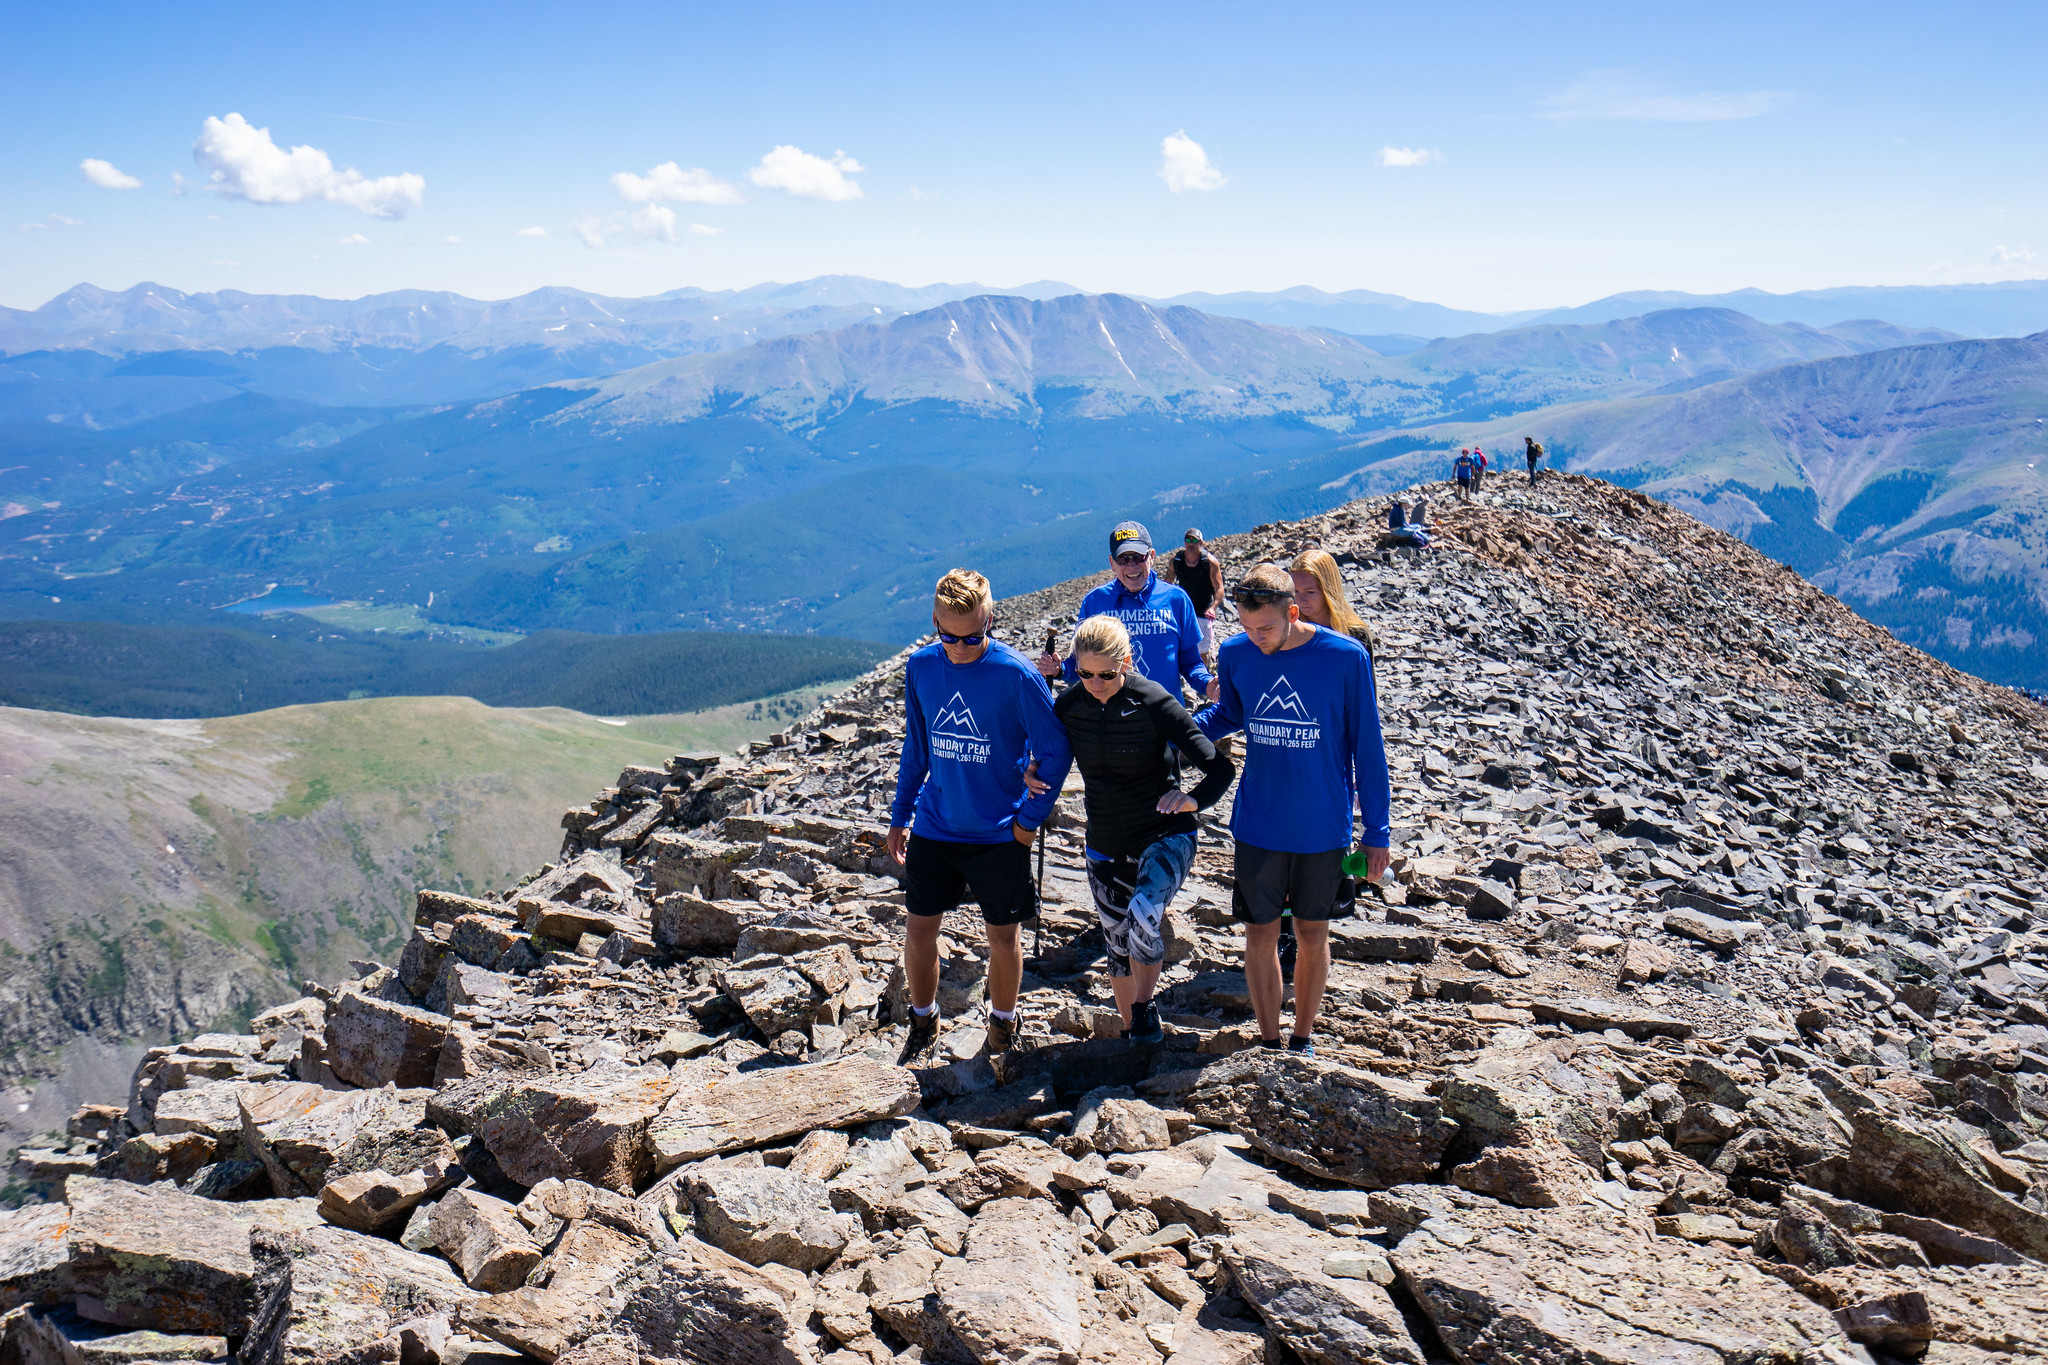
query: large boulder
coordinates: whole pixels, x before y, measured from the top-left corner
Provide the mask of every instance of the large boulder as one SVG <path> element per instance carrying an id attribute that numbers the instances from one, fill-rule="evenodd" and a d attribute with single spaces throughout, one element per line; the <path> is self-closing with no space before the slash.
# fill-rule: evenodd
<path id="1" fill-rule="evenodd" d="M 963 1256 L 943 1262 L 932 1277 L 939 1310 L 948 1329 L 977 1362 L 1004 1361 L 1044 1365 L 1077 1362 L 1082 1348 L 1081 1281 L 1073 1267 L 1077 1231 L 1047 1199 L 1000 1199 L 983 1207 L 970 1226 Z"/>
<path id="2" fill-rule="evenodd" d="M 1540 1040 L 1527 1030 L 1511 1029 L 1496 1035 L 1475 1061 L 1455 1069 L 1441 1092 L 1444 1112 L 1464 1127 L 1453 1155 L 1461 1160 L 1450 1176 L 1459 1186 L 1532 1207 L 1549 1207 L 1582 1202 L 1591 1183 L 1599 1178 L 1622 1098 L 1613 1078 L 1589 1060 L 1572 1065 L 1581 1049 L 1573 1039 Z"/>
<path id="3" fill-rule="evenodd" d="M 72 1211 L 66 1203 L 49 1203 L 12 1210 L 0 1210 L 0 1313 L 28 1303 L 54 1304 L 69 1298 L 76 1291 L 70 1271 L 69 1233 Z"/>
<path id="4" fill-rule="evenodd" d="M 378 1167 L 393 1145 L 403 1149 L 423 1145 L 416 1133 L 425 1118 L 425 1102 L 401 1099 L 394 1089 L 381 1089 L 329 1092 L 317 1104 L 289 1118 L 264 1122 L 262 1112 L 245 1099 L 242 1108 L 242 1130 L 246 1148 L 268 1170 L 274 1191 L 281 1197 L 300 1198 L 320 1190 L 333 1177 Z"/>
<path id="5" fill-rule="evenodd" d="M 915 1073 L 858 1055 L 827 1062 L 749 1073 L 681 1085 L 646 1131 L 656 1167 L 662 1170 L 718 1153 L 774 1144 L 819 1129 L 840 1129 L 909 1113 L 918 1106 L 922 1094 Z"/>
<path id="6" fill-rule="evenodd" d="M 426 1010 L 378 999 L 350 990 L 339 995 L 328 1009 L 325 1027 L 326 1061 L 336 1077 L 354 1086 L 373 1087 L 394 1084 L 402 1088 L 431 1087 L 450 1019 Z"/>
<path id="7" fill-rule="evenodd" d="M 1320 1177 L 1373 1189 L 1434 1177 L 1456 1128 L 1437 1099 L 1413 1082 L 1379 1075 L 1299 1054 L 1256 1049 L 1232 1056 L 1206 1070 L 1184 1107 L 1204 1124 L 1233 1129 L 1260 1150 Z"/>
<path id="8" fill-rule="evenodd" d="M 1371 1279 L 1329 1274 L 1336 1257 L 1356 1254 L 1359 1243 L 1286 1222 L 1261 1220 L 1241 1226 L 1224 1245 L 1223 1253 L 1239 1294 L 1256 1309 L 1272 1331 L 1309 1365 L 1349 1365 L 1353 1362 L 1384 1362 L 1388 1365 L 1424 1365 L 1425 1353 L 1413 1340 L 1387 1290 Z"/>
<path id="9" fill-rule="evenodd" d="M 1745 1259 L 1716 1246 L 1657 1236 L 1639 1211 L 1593 1204 L 1566 1209 L 1457 1208 L 1428 1217 L 1401 1241 L 1390 1259 L 1446 1346 L 1458 1361 L 1589 1362 L 1657 1361 L 1678 1365 L 1753 1365 L 1760 1362 L 1823 1362 L 1848 1347 L 1828 1312 Z"/>
<path id="10" fill-rule="evenodd" d="M 756 1267 L 771 1261 L 802 1271 L 817 1269 L 838 1255 L 861 1226 L 853 1215 L 833 1212 L 825 1183 L 786 1169 L 719 1164 L 691 1174 L 683 1186 L 695 1213 L 697 1236 Z"/>
<path id="11" fill-rule="evenodd" d="M 525 1283 L 529 1272 L 541 1261 L 541 1252 L 529 1235 L 529 1229 L 511 1203 L 473 1189 L 458 1189 L 434 1204 L 428 1224 L 431 1241 L 454 1263 L 467 1286 L 490 1294 L 513 1289 Z"/>
<path id="12" fill-rule="evenodd" d="M 1986 1364 L 2048 1359 L 2048 1267 L 2035 1265 L 1959 1267 L 1844 1268 L 1818 1276 L 1836 1310 L 1836 1319 L 1853 1341 L 1900 1358 L 1911 1358 L 1934 1342 L 1929 1361 L 1982 1362 Z"/>
<path id="13" fill-rule="evenodd" d="M 320 1224 L 312 1200 L 272 1200 L 226 1203 L 119 1182 L 80 1177 L 68 1181 L 67 1194 L 71 1207 L 68 1249 L 78 1312 L 87 1318 L 120 1326 L 239 1337 L 246 1332 L 255 1303 L 255 1266 L 249 1237 L 256 1228 L 295 1233 Z"/>
<path id="14" fill-rule="evenodd" d="M 608 1059 L 577 1075 L 530 1076 L 517 1081 L 485 1105 L 475 1131 L 510 1179 L 529 1186 L 549 1178 L 582 1180 L 629 1195 L 650 1171 L 652 1157 L 646 1141 L 648 1127 L 674 1088 L 667 1070 L 658 1065 L 636 1067 Z"/>
<path id="15" fill-rule="evenodd" d="M 1853 1138 L 1846 1159 L 1838 1164 L 1833 1191 L 1878 1207 L 1939 1220 L 1989 1237 L 2034 1260 L 2048 1260 L 2048 1215 L 2007 1196 L 1994 1184 L 1983 1157 L 1962 1141 L 1953 1129 L 1874 1105 L 1855 1113 Z"/>
<path id="16" fill-rule="evenodd" d="M 236 1357 L 242 1365 L 322 1365 L 359 1356 L 374 1343 L 390 1340 L 388 1359 L 398 1355 L 393 1329 L 410 1320 L 449 1312 L 474 1296 L 440 1260 L 337 1228 L 314 1228 L 293 1234 L 258 1229 L 251 1234 L 251 1252 L 256 1265 L 256 1306 L 250 1330 Z"/>

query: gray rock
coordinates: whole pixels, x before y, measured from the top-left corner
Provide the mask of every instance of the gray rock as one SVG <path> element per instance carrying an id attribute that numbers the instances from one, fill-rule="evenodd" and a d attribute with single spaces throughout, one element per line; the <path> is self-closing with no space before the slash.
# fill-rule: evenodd
<path id="1" fill-rule="evenodd" d="M 767 1145 L 821 1129 L 840 1129 L 906 1114 L 917 1107 L 921 1094 L 915 1075 L 907 1069 L 886 1065 L 862 1055 L 828 1062 L 735 1076 L 707 1085 L 683 1084 L 647 1128 L 647 1140 L 660 1170 L 722 1152 Z"/>
<path id="2" fill-rule="evenodd" d="M 1368 1278 L 1330 1275 L 1324 1266 L 1337 1257 L 1356 1254 L 1356 1245 L 1291 1223 L 1255 1223 L 1237 1230 L 1224 1245 L 1223 1253 L 1238 1291 L 1257 1311 L 1274 1333 L 1310 1365 L 1347 1365 L 1351 1362 L 1386 1362 L 1390 1365 L 1423 1365 L 1425 1358 L 1384 1287 Z"/>
<path id="3" fill-rule="evenodd" d="M 1549 1210 L 1466 1209 L 1429 1218 L 1400 1241 L 1391 1260 L 1452 1354 L 1460 1360 L 1547 1361 L 1587 1360 L 1696 1362 L 1705 1365 L 1758 1361 L 1822 1361 L 1847 1345 L 1828 1312 L 1775 1278 L 1717 1246 L 1657 1237 L 1643 1217 L 1592 1205 Z"/>
<path id="4" fill-rule="evenodd" d="M 532 1076 L 515 1081 L 485 1105 L 474 1130 L 509 1177 L 528 1186 L 548 1178 L 577 1179 L 629 1195 L 650 1171 L 653 1156 L 647 1145 L 648 1126 L 675 1088 L 666 1070 L 658 1065 L 634 1067 L 609 1059 L 577 1075 Z"/>
<path id="5" fill-rule="evenodd" d="M 476 1190 L 456 1190 L 448 1194 L 433 1206 L 428 1229 L 435 1246 L 454 1263 L 467 1286 L 488 1293 L 498 1293 L 524 1285 L 528 1274 L 541 1261 L 541 1253 L 511 1204 Z"/>
<path id="6" fill-rule="evenodd" d="M 1301 1055 L 1260 1049 L 1235 1055 L 1206 1070 L 1184 1106 L 1202 1123 L 1233 1128 L 1262 1151 L 1324 1178 L 1373 1189 L 1431 1177 L 1439 1166 L 1457 1126 L 1443 1114 L 1441 1103 L 1418 1085 Z"/>
<path id="7" fill-rule="evenodd" d="M 1082 1350 L 1081 1283 L 1072 1266 L 1075 1249 L 1075 1230 L 1048 1201 L 1035 1199 L 1001 1199 L 984 1207 L 971 1224 L 962 1258 L 941 1262 L 932 1279 L 944 1324 L 976 1361 L 1043 1362 L 1076 1360 Z"/>
<path id="8" fill-rule="evenodd" d="M 374 999 L 352 991 L 340 994 L 329 1009 L 325 1029 L 326 1059 L 335 1076 L 350 1084 L 367 1088 L 391 1084 L 408 1087 L 431 1087 L 449 1022 L 445 1017 L 421 1009 Z"/>
<path id="9" fill-rule="evenodd" d="M 257 1229 L 251 1236 L 251 1253 L 256 1264 L 256 1305 L 248 1335 L 236 1357 L 244 1365 L 313 1365 L 361 1356 L 368 1348 L 392 1338 L 400 1323 L 447 1312 L 474 1297 L 440 1260 L 393 1247 L 387 1242 L 334 1228 L 314 1228 L 292 1234 Z"/>
<path id="10" fill-rule="evenodd" d="M 684 1188 L 694 1209 L 697 1236 L 756 1267 L 771 1261 L 802 1271 L 815 1270 L 837 1256 L 860 1226 L 851 1215 L 833 1212 L 825 1183 L 806 1175 L 772 1167 L 743 1168 L 717 1164 L 684 1180 Z"/>

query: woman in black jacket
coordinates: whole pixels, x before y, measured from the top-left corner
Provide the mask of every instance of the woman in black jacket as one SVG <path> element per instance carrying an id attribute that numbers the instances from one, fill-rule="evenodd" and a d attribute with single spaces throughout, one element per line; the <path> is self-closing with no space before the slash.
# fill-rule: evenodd
<path id="1" fill-rule="evenodd" d="M 1123 622 L 1101 614 L 1083 621 L 1073 642 L 1079 685 L 1065 689 L 1053 708 L 1066 727 L 1085 787 L 1087 869 L 1105 941 L 1114 991 L 1127 1036 L 1137 1042 L 1160 1042 L 1164 1035 L 1152 996 L 1166 956 L 1164 911 L 1187 877 L 1195 851 L 1196 811 L 1210 807 L 1232 783 L 1235 768 L 1196 727 L 1183 706 L 1158 684 L 1131 669 L 1132 645 Z M 1192 792 L 1180 791 L 1173 749 L 1205 775 Z M 1035 793 L 1045 790 L 1033 771 L 1026 778 Z"/>

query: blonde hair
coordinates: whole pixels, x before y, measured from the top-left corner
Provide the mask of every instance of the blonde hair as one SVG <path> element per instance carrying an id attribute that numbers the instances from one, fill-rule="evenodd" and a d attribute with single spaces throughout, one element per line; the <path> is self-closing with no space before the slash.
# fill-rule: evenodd
<path id="1" fill-rule="evenodd" d="M 1371 633 L 1367 624 L 1350 605 L 1336 561 L 1326 550 L 1312 549 L 1299 553 L 1289 565 L 1289 572 L 1309 573 L 1318 581 L 1334 629 L 1371 647 Z"/>
<path id="2" fill-rule="evenodd" d="M 1076 656 L 1086 652 L 1121 663 L 1128 663 L 1132 658 L 1132 647 L 1127 628 L 1119 618 L 1106 615 L 1099 615 L 1088 618 L 1079 625 L 1074 638 L 1073 651 Z"/>
<path id="3" fill-rule="evenodd" d="M 968 569 L 956 568 L 947 572 L 936 584 L 934 601 L 935 609 L 957 615 L 971 615 L 992 607 L 992 594 L 988 579 L 978 572 Z"/>

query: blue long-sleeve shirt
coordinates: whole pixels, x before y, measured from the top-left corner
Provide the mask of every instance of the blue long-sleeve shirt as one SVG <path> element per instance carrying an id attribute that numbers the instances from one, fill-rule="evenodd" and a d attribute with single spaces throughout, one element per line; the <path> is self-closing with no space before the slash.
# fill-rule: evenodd
<path id="1" fill-rule="evenodd" d="M 1363 845 L 1381 848 L 1390 846 L 1390 781 L 1371 658 L 1363 647 L 1338 631 L 1318 628 L 1308 642 L 1265 656 L 1248 636 L 1238 635 L 1219 649 L 1220 698 L 1196 717 L 1198 727 L 1213 740 L 1243 728 L 1247 736 L 1231 828 L 1237 841 L 1267 849 L 1305 854 L 1350 847 L 1354 798 L 1363 820 Z"/>
<path id="2" fill-rule="evenodd" d="M 1183 675 L 1199 696 L 1206 690 L 1212 674 L 1201 658 L 1201 620 L 1186 592 L 1176 585 L 1162 582 L 1154 572 L 1140 592 L 1131 594 L 1116 577 L 1086 594 L 1077 619 L 1106 614 L 1122 620 L 1132 640 L 1133 660 L 1139 673 L 1164 687 L 1170 696 L 1178 697 Z M 1068 683 L 1076 680 L 1076 664 L 1070 655 L 1063 667 Z"/>
<path id="3" fill-rule="evenodd" d="M 891 827 L 911 827 L 925 838 L 958 843 L 1000 843 L 1013 838 L 1012 824 L 1036 830 L 1049 815 L 1072 760 L 1065 726 L 1053 715 L 1051 690 L 1029 660 L 1008 645 L 992 640 L 978 661 L 968 665 L 953 665 L 937 642 L 913 652 L 905 667 L 906 729 L 891 817 Z M 1049 789 L 1043 796 L 1029 797 L 1023 781 L 1024 767 L 1034 758 Z"/>

